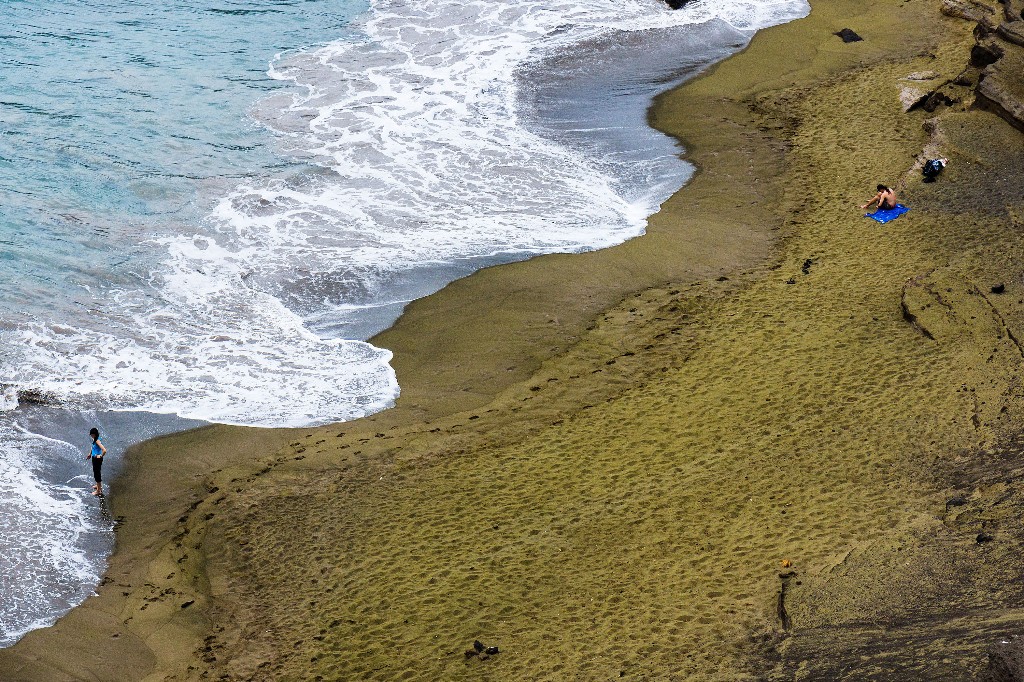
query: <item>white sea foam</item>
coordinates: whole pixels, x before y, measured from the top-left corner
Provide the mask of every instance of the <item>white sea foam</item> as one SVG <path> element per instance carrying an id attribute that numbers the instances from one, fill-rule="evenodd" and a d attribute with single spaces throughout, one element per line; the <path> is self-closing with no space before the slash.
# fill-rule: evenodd
<path id="1" fill-rule="evenodd" d="M 11 386 L 2 386 L 0 389 L 0 412 L 15 410 L 18 405 L 18 399 L 16 390 Z"/>
<path id="2" fill-rule="evenodd" d="M 470 263 L 607 247 L 643 233 L 647 217 L 672 187 L 661 180 L 657 192 L 638 191 L 612 175 L 607 161 L 534 134 L 521 125 L 516 106 L 516 69 L 614 32 L 647 30 L 720 20 L 746 32 L 806 13 L 805 0 L 753 0 L 742 2 L 696 2 L 677 12 L 656 0 L 517 0 L 376 0 L 360 27 L 360 37 L 281 57 L 270 68 L 272 77 L 296 84 L 292 93 L 257 103 L 253 115 L 273 131 L 287 155 L 306 164 L 278 177 L 253 178 L 218 201 L 207 224 L 154 238 L 150 245 L 162 263 L 133 288 L 120 282 L 82 294 L 90 315 L 73 324 L 25 323 L 18 328 L 18 355 L 3 381 L 53 394 L 73 404 L 92 408 L 141 409 L 221 422 L 274 426 L 312 425 L 357 417 L 388 406 L 399 394 L 388 351 L 339 337 L 354 316 L 391 310 L 442 285 L 446 266 L 455 277 Z"/>

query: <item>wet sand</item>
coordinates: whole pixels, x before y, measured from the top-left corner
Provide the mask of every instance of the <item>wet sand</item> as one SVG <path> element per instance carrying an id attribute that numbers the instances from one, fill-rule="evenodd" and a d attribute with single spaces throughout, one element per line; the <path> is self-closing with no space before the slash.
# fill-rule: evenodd
<path id="1" fill-rule="evenodd" d="M 908 74 L 934 70 L 937 82 L 957 78 L 970 58 L 973 24 L 941 16 L 936 0 L 881 2 L 814 2 L 810 18 L 760 32 L 747 50 L 657 101 L 651 123 L 680 138 L 700 172 L 651 219 L 648 235 L 607 251 L 540 258 L 480 271 L 415 304 L 373 343 L 392 349 L 403 394 L 396 408 L 355 423 L 293 431 L 212 427 L 149 441 L 133 451 L 108 500 L 119 523 L 116 552 L 97 597 L 0 654 L 0 678 L 7 680 L 270 679 L 558 680 L 973 679 L 990 668 L 990 648 L 1020 629 L 1024 499 L 1017 499 L 1024 319 L 1021 170 L 1024 136 L 993 114 L 969 109 L 972 89 L 934 113 L 902 110 L 898 96 Z M 882 227 L 857 210 L 878 181 L 899 186 L 910 213 Z M 951 158 L 939 182 L 925 186 L 914 166 L 924 152 Z M 501 650 L 489 658 L 465 655 L 475 640 Z M 831 34 L 846 26 L 865 38 L 849 45 Z"/>

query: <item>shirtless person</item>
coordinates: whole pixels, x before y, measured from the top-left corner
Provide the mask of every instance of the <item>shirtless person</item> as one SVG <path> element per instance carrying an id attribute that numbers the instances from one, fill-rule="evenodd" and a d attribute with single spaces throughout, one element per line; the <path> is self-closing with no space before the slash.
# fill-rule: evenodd
<path id="1" fill-rule="evenodd" d="M 879 210 L 886 210 L 894 208 L 897 203 L 896 193 L 890 188 L 882 184 L 877 184 L 877 194 L 867 203 L 859 208 L 866 209 L 877 202 Z"/>

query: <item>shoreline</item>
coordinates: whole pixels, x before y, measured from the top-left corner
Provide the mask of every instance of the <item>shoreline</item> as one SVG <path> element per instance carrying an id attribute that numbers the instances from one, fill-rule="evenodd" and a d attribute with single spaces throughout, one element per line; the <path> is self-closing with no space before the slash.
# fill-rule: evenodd
<path id="1" fill-rule="evenodd" d="M 884 96 L 868 100 L 867 113 L 890 117 L 908 138 L 856 161 L 851 179 L 829 155 L 829 110 L 843 111 L 864 74 L 901 73 L 926 57 L 941 21 L 935 2 L 912 0 L 898 10 L 847 0 L 814 8 L 810 17 L 758 32 L 747 49 L 656 100 L 650 120 L 681 139 L 699 171 L 649 222 L 647 235 L 603 251 L 542 257 L 481 271 L 409 306 L 397 324 L 372 340 L 393 351 L 403 393 L 394 409 L 347 424 L 293 431 L 214 426 L 148 441 L 132 451 L 110 497 L 119 543 L 98 594 L 50 627 L 0 652 L 0 675 L 7 679 L 190 679 L 217 673 L 236 679 L 410 671 L 438 680 L 474 676 L 473 665 L 490 665 L 502 678 L 618 674 L 654 677 L 705 672 L 705 678 L 753 679 L 757 647 L 743 639 L 758 631 L 769 649 L 785 638 L 774 628 L 778 560 L 791 551 L 803 582 L 784 590 L 793 621 L 821 633 L 881 598 L 869 568 L 897 556 L 892 540 L 935 525 L 934 508 L 947 481 L 922 482 L 928 459 L 910 457 L 931 437 L 933 452 L 980 447 L 1005 431 L 1021 400 L 1011 394 L 1006 412 L 980 407 L 1002 394 L 984 360 L 992 330 L 968 323 L 968 340 L 905 293 L 903 301 L 943 344 L 926 345 L 899 312 L 901 283 L 954 260 L 962 241 L 944 235 L 941 195 L 913 189 L 921 221 L 874 233 L 848 209 L 849 199 L 873 173 L 904 174 L 926 138 L 918 117 L 894 118 Z M 963 400 L 946 389 L 967 373 L 989 400 L 975 402 L 975 420 L 962 417 Z M 900 388 L 925 405 L 899 408 L 915 433 L 897 439 L 890 414 Z M 805 662 L 829 648 L 793 634 L 775 673 L 786 675 L 787 651 L 806 649 Z M 477 637 L 505 652 L 488 661 L 465 661 L 461 651 Z M 859 367 L 869 375 L 864 383 L 829 367 L 816 380 L 792 380 L 830 362 Z M 849 22 L 862 22 L 865 41 L 850 48 L 830 34 Z M 824 94 L 822 120 L 803 109 L 802 86 Z M 919 21 L 897 30 L 871 29 L 883 13 Z M 916 551 L 915 570 L 948 557 L 933 549 Z M 856 355 L 828 332 L 838 328 L 859 344 Z M 794 181 L 812 189 L 810 199 L 785 191 Z M 794 501 L 736 505 L 769 494 Z M 847 409 L 833 404 L 834 396 L 858 397 Z M 971 368 L 942 372 L 951 357 Z M 819 436 L 832 423 L 851 434 Z M 495 338 L 494 329 L 516 330 L 516 338 Z M 937 60 L 946 66 L 956 50 L 947 47 Z M 1009 328 L 1020 311 L 1003 310 Z"/>
<path id="2" fill-rule="evenodd" d="M 588 302 L 584 310 L 572 310 L 576 301 L 572 292 L 568 292 L 555 304 L 560 310 L 571 310 L 572 315 L 572 320 L 552 320 L 543 314 L 541 318 L 526 312 L 538 298 L 537 291 L 550 290 L 551 282 L 563 279 L 559 271 L 564 271 L 569 264 L 575 278 L 581 273 L 594 270 L 597 266 L 572 263 L 574 259 L 603 259 L 602 253 L 622 248 L 625 243 L 601 250 L 577 253 L 537 255 L 527 260 L 501 264 L 476 271 L 472 275 L 453 281 L 440 291 L 409 303 L 397 322 L 368 340 L 375 345 L 392 350 L 397 355 L 393 363 L 397 372 L 411 376 L 413 380 L 403 379 L 403 391 L 397 406 L 355 421 L 322 427 L 283 429 L 269 429 L 213 424 L 182 432 L 171 433 L 142 442 L 132 447 L 122 463 L 122 471 L 114 483 L 108 498 L 111 504 L 111 514 L 116 520 L 117 546 L 97 591 L 103 601 L 111 600 L 108 587 L 117 573 L 123 576 L 138 575 L 137 567 L 132 565 L 138 562 L 136 545 L 153 532 L 156 545 L 168 539 L 176 511 L 168 506 L 159 506 L 142 502 L 149 495 L 133 495 L 130 491 L 148 490 L 138 485 L 145 480 L 148 459 L 160 458 L 164 442 L 174 443 L 166 447 L 180 449 L 179 443 L 204 442 L 207 435 L 215 442 L 232 441 L 244 435 L 249 442 L 259 437 L 249 432 L 272 434 L 268 440 L 275 444 L 260 449 L 264 452 L 271 451 L 300 434 L 335 429 L 343 431 L 349 428 L 375 429 L 372 423 L 379 418 L 398 425 L 413 423 L 463 411 L 488 399 L 510 385 L 521 382 L 533 372 L 543 361 L 531 353 L 531 347 L 548 343 L 551 337 L 564 337 L 564 327 L 573 326 L 577 334 L 583 332 L 584 323 L 621 300 L 618 283 L 605 283 L 599 300 Z M 528 291 L 519 292 L 518 309 L 512 316 L 532 317 L 531 332 L 536 335 L 529 344 L 515 343 L 521 355 L 510 360 L 516 365 L 503 371 L 490 371 L 481 376 L 467 377 L 465 381 L 450 378 L 458 371 L 445 372 L 445 378 L 437 380 L 438 368 L 452 367 L 457 371 L 461 365 L 456 362 L 447 362 L 440 356 L 421 358 L 419 351 L 438 343 L 447 345 L 451 342 L 444 338 L 445 329 L 435 329 L 429 343 L 419 344 L 424 325 L 430 325 L 429 321 L 421 322 L 421 317 L 436 317 L 438 308 L 447 311 L 441 314 L 450 319 L 454 310 L 460 308 L 464 299 L 473 299 L 472 294 L 448 291 L 454 287 L 461 288 L 482 273 L 525 266 L 539 260 L 556 260 L 560 262 L 543 269 L 544 282 L 532 282 Z M 26 643 L 24 639 L 44 638 L 48 640 L 55 630 L 88 631 L 94 629 L 89 620 L 95 615 L 94 604 L 98 598 L 93 596 L 60 618 L 54 626 L 32 631 L 16 644 L 0 651 L 0 671 L 7 675 L 16 670 L 28 679 L 32 676 L 26 670 L 35 670 L 36 663 L 26 664 L 26 660 L 35 661 L 43 657 L 37 655 L 38 647 L 49 649 L 49 644 Z M 78 679 L 71 671 L 82 666 L 100 666 L 108 676 L 111 672 L 98 657 L 92 657 L 75 648 L 75 652 L 65 655 L 58 655 L 54 661 L 46 663 L 35 673 L 47 679 L 62 669 L 69 679 Z M 445 358 L 457 354 L 489 353 L 495 351 L 486 333 L 480 338 L 459 338 L 464 343 L 469 341 L 470 350 L 454 350 L 444 354 Z M 458 387 L 459 393 L 439 401 L 437 385 L 474 384 L 478 387 L 487 387 L 482 391 Z M 423 390 L 432 393 L 429 410 L 411 397 L 420 391 L 413 389 L 412 382 L 425 380 Z M 698 267 L 699 277 L 708 277 L 739 268 L 733 263 L 723 265 Z M 666 271 L 660 280 L 669 280 L 680 277 L 687 270 L 670 264 L 662 264 Z M 169 497 L 173 500 L 195 499 L 200 496 L 187 488 L 175 489 Z M 628 262 L 617 274 L 620 279 L 633 277 L 638 271 Z M 108 630 L 116 624 L 109 619 L 109 606 L 98 606 Z M 529 281 L 530 274 L 503 273 L 501 280 L 518 279 Z M 127 649 L 137 650 L 149 648 L 141 640 L 133 639 Z M 756 244 L 751 250 L 756 254 L 766 240 L 761 236 L 755 236 L 750 239 Z M 235 459 L 223 462 L 214 471 L 218 473 L 237 463 L 237 452 Z M 145 605 L 148 598 L 134 596 L 126 600 L 112 599 Z M 128 517 L 140 518 L 142 528 L 128 527 Z M 548 357 L 557 352 L 560 347 L 554 347 L 539 354 Z M 652 230 L 649 225 L 647 234 L 631 239 L 627 244 L 647 237 Z M 745 266 L 756 262 L 758 255 L 748 256 Z M 209 467 L 217 466 L 218 462 L 211 458 L 205 462 Z M 647 287 L 659 282 L 659 278 L 648 278 Z M 138 661 L 138 656 L 125 653 L 125 659 Z M 192 474 L 192 483 L 203 480 L 202 476 Z M 713 66 L 703 68 L 695 78 L 699 78 Z M 161 495 L 160 501 L 165 505 L 174 504 Z M 445 299 L 440 305 L 432 302 L 443 295 Z M 558 329 L 551 330 L 547 325 L 553 321 Z M 430 360 L 427 367 L 421 367 L 424 359 Z M 478 346 L 481 342 L 487 347 L 483 351 Z M 21 649 L 29 649 L 28 654 L 21 654 Z M 125 637 L 121 634 L 115 633 L 118 640 Z M 694 178 L 690 178 L 686 187 L 693 183 Z M 688 151 L 684 158 L 688 159 L 692 156 Z M 103 647 L 110 648 L 107 642 L 103 642 Z M 639 257 L 637 261 L 641 263 L 646 259 Z M 160 479 L 166 479 L 168 475 L 162 474 Z M 637 293 L 631 287 L 628 293 Z M 121 649 L 120 640 L 115 648 Z M 132 546 L 131 550 L 125 550 L 125 546 Z M 130 675 L 123 679 L 136 679 Z M 724 240 L 726 235 L 720 235 L 720 240 Z M 156 454 L 147 454 L 154 449 Z M 123 631 L 126 627 L 114 628 Z"/>
<path id="3" fill-rule="evenodd" d="M 622 35 L 580 48 L 591 52 L 582 61 L 602 60 L 603 74 L 598 80 L 563 73 L 581 55 L 575 52 L 567 65 L 555 56 L 531 65 L 529 74 L 520 71 L 516 88 L 518 107 L 523 110 L 524 129 L 570 148 L 592 149 L 594 158 L 635 154 L 635 164 L 646 161 L 661 168 L 660 172 L 647 171 L 658 180 L 642 192 L 659 197 L 657 189 L 672 183 L 685 184 L 690 166 L 678 158 L 676 140 L 646 125 L 645 118 L 654 92 L 683 82 L 729 51 L 734 51 L 743 34 L 710 23 L 704 28 L 686 25 L 643 32 L 646 52 L 643 58 L 626 59 L 620 54 Z M 51 406 L 33 405 L 20 407 L 16 416 L 30 432 L 72 443 L 92 425 L 115 437 L 117 446 L 108 460 L 108 480 L 115 480 L 125 449 L 158 435 L 195 429 L 214 422 L 193 420 L 143 411 L 82 413 Z M 405 277 L 408 289 L 394 296 L 402 302 L 380 308 L 360 324 L 351 323 L 345 328 L 364 330 L 349 340 L 361 341 L 391 326 L 406 303 L 401 299 L 423 297 L 449 281 L 467 276 L 476 270 L 538 256 L 540 253 L 481 256 L 434 267 L 424 266 Z M 97 532 L 108 545 L 101 551 L 99 542 L 90 544 L 97 577 L 79 587 L 78 603 L 92 593 L 113 546 L 112 519 L 108 518 L 105 530 Z M 573 140 L 559 137 L 560 129 L 604 130 L 603 136 L 584 133 Z M 39 619 L 2 645 L 9 646 L 27 632 L 44 626 Z M 79 466 L 54 478 L 60 482 L 78 474 Z M 47 621 L 53 621 L 72 607 L 67 603 Z M 613 106 L 608 104 L 607 91 L 615 92 Z M 668 172 L 674 164 L 678 173 Z"/>
<path id="4" fill-rule="evenodd" d="M 118 478 L 125 452 L 130 446 L 160 435 L 197 428 L 204 424 L 173 416 L 142 412 L 91 411 L 87 412 L 37 405 L 19 407 L 16 425 L 36 443 L 41 441 L 54 450 L 46 451 L 50 458 L 41 479 L 57 486 L 65 482 L 67 495 L 88 495 L 93 476 L 83 465 L 82 452 L 79 446 L 91 427 L 99 427 L 102 436 L 112 431 L 120 437 L 108 447 L 107 464 L 103 471 L 106 486 Z M 37 509 L 44 513 L 49 507 L 37 500 L 27 509 L 14 503 L 9 511 L 15 519 L 15 534 L 23 528 L 34 528 L 43 536 L 42 529 L 64 521 L 71 523 L 78 521 L 84 525 L 70 531 L 60 539 L 50 537 L 26 550 L 40 557 L 68 553 L 80 570 L 89 570 L 94 580 L 78 582 L 58 575 L 48 577 L 53 589 L 44 590 L 51 612 L 61 614 L 88 598 L 103 575 L 106 564 L 114 546 L 113 518 L 109 514 L 105 501 L 97 501 L 90 496 L 91 503 L 72 511 L 64 507 L 35 519 L 30 515 Z M 30 623 L 15 612 L 4 624 L 3 648 L 9 647 L 27 632 L 44 627 L 47 619 L 39 618 Z M 19 573 L 6 586 L 13 593 L 22 591 Z M 29 483 L 25 488 L 39 494 Z M 68 555 L 62 555 L 61 560 L 68 561 Z M 52 615 L 50 622 L 60 616 Z"/>

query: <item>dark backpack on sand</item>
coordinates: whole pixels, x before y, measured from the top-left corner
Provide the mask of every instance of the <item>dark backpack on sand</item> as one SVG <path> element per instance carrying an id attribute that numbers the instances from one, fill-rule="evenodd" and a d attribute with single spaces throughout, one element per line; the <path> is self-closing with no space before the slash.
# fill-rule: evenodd
<path id="1" fill-rule="evenodd" d="M 922 173 L 924 177 L 924 182 L 934 182 L 945 166 L 940 159 L 933 159 L 926 161 L 922 168 Z"/>

